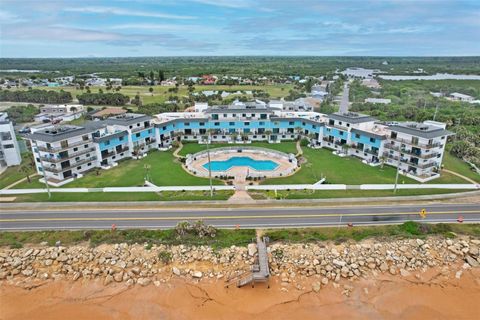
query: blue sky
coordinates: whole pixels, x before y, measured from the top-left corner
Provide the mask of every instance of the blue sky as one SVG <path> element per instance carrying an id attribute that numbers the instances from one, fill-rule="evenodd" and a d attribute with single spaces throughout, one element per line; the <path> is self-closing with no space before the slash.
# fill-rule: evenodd
<path id="1" fill-rule="evenodd" d="M 141 0 L 107 1 L 95 0 L 0 0 L 0 57 L 89 57 L 112 56 L 176 56 L 221 55 L 358 55 L 420 56 L 433 55 L 480 55 L 480 0 L 471 1 L 429 0 L 349 0 L 324 1 L 306 0 Z"/>

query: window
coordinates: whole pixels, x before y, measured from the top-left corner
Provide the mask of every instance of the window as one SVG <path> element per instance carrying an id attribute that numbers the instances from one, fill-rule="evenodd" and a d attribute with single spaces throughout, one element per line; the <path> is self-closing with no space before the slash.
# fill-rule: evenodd
<path id="1" fill-rule="evenodd" d="M 163 125 L 162 130 L 166 130 L 167 128 L 168 127 L 164 126 Z"/>
<path id="2" fill-rule="evenodd" d="M 339 121 L 339 125 L 342 125 L 342 123 L 343 122 Z"/>
<path id="3" fill-rule="evenodd" d="M 261 126 L 265 125 L 265 122 L 261 121 L 262 122 L 259 122 L 260 127 Z"/>
<path id="4" fill-rule="evenodd" d="M 290 123 L 289 121 L 289 125 L 292 125 L 290 126 L 294 125 L 294 123 L 292 120 Z"/>
<path id="5" fill-rule="evenodd" d="M 329 125 L 334 125 L 334 120 L 330 119 L 329 121 Z"/>
<path id="6" fill-rule="evenodd" d="M 80 157 L 76 157 L 75 160 L 75 161 L 79 161 L 80 159 Z"/>
<path id="7" fill-rule="evenodd" d="M 119 137 L 119 141 L 123 141 L 124 140 L 124 136 L 120 136 L 122 137 Z"/>
<path id="8" fill-rule="evenodd" d="M 391 133 L 391 137 L 392 139 L 396 139 L 397 137 L 397 132 L 392 131 Z"/>
<path id="9" fill-rule="evenodd" d="M 244 122 L 245 127 L 246 126 L 249 126 L 250 124 L 250 122 Z"/>
<path id="10" fill-rule="evenodd" d="M 136 127 L 140 127 L 140 123 L 135 124 L 138 126 Z"/>
<path id="11" fill-rule="evenodd" d="M 220 126 L 220 122 L 216 122 L 215 121 L 214 126 Z"/>
<path id="12" fill-rule="evenodd" d="M 227 114 L 223 114 L 223 117 L 226 118 L 227 116 Z"/>
<path id="13" fill-rule="evenodd" d="M 343 131 L 339 131 L 339 133 L 342 137 L 344 133 Z"/>
<path id="14" fill-rule="evenodd" d="M 232 117 L 236 117 L 236 114 L 232 114 Z"/>
<path id="15" fill-rule="evenodd" d="M 91 166 L 91 165 L 90 161 L 87 165 L 87 166 Z"/>
<path id="16" fill-rule="evenodd" d="M 355 134 L 355 138 L 358 139 L 360 139 L 360 135 L 359 134 Z"/>
<path id="17" fill-rule="evenodd" d="M 348 122 L 346 126 L 349 127 L 350 127 L 350 124 Z"/>
<path id="18" fill-rule="evenodd" d="M 370 138 L 370 140 L 369 138 L 370 142 L 375 143 L 376 141 L 376 139 L 374 138 Z"/>
<path id="19" fill-rule="evenodd" d="M 86 144 L 85 143 L 84 148 L 88 148 L 88 146 L 90 145 Z"/>
<path id="20" fill-rule="evenodd" d="M 12 144 L 7 144 L 3 146 L 5 147 L 3 148 L 7 149 L 14 148 L 14 145 Z"/>
<path id="21" fill-rule="evenodd" d="M 81 170 L 81 166 L 79 166 L 75 169 L 80 170 Z"/>
<path id="22" fill-rule="evenodd" d="M 230 127 L 231 126 L 234 126 L 235 124 L 235 122 L 229 122 Z"/>
<path id="23" fill-rule="evenodd" d="M 135 135 L 137 138 L 140 137 L 140 133 L 136 133 Z"/>
<path id="24" fill-rule="evenodd" d="M 74 148 L 73 149 L 74 152 L 78 151 L 78 147 L 76 147 Z"/>
<path id="25" fill-rule="evenodd" d="M 131 125 L 130 124 L 129 129 L 132 129 L 134 127 Z"/>
<path id="26" fill-rule="evenodd" d="M 199 125 L 200 126 L 205 126 L 205 123 L 204 122 L 200 122 Z"/>
<path id="27" fill-rule="evenodd" d="M 88 135 L 83 135 L 82 138 L 83 141 L 87 141 L 89 139 Z"/>
<path id="28" fill-rule="evenodd" d="M 190 126 L 190 123 L 189 122 L 185 122 L 185 126 Z"/>

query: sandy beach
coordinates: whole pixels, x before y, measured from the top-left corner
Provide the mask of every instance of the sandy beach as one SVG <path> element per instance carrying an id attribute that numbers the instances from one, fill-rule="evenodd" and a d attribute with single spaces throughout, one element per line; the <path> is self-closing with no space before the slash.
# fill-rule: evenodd
<path id="1" fill-rule="evenodd" d="M 213 319 L 320 319 L 446 319 L 477 319 L 480 311 L 480 269 L 476 268 L 463 270 L 460 278 L 456 278 L 454 271 L 445 272 L 435 267 L 423 273 L 419 272 L 407 277 L 380 274 L 355 281 L 343 280 L 337 284 L 331 283 L 316 292 L 312 290 L 312 283 L 316 278 L 301 278 L 295 283 L 283 285 L 278 277 L 272 278 L 270 290 L 264 284 L 259 284 L 255 287 L 234 288 L 225 288 L 222 280 L 203 281 L 199 283 L 177 279 L 160 285 L 138 286 L 127 287 L 124 283 L 115 283 L 106 287 L 99 281 L 82 281 L 54 280 L 39 281 L 24 288 L 3 282 L 0 288 L 0 318 L 4 320 L 11 319 Z M 350 292 L 345 295 L 345 287 Z M 457 269 L 462 271 L 460 264 Z"/>

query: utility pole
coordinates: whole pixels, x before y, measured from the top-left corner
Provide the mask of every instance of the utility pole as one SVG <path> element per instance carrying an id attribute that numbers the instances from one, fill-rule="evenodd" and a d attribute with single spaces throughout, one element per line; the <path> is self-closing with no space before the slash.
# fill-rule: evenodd
<path id="1" fill-rule="evenodd" d="M 433 117 L 433 121 L 435 121 L 438 110 L 438 101 L 436 104 L 435 112 Z"/>
<path id="2" fill-rule="evenodd" d="M 40 152 L 38 148 L 38 144 L 36 140 L 35 142 L 35 146 L 39 156 L 39 160 L 40 168 L 43 174 L 43 177 L 44 181 L 47 191 L 48 195 L 48 199 L 51 199 L 51 194 L 47 179 L 46 172 L 45 172 L 41 157 Z"/>
<path id="3" fill-rule="evenodd" d="M 208 165 L 209 177 L 210 191 L 210 195 L 212 199 L 213 197 L 213 188 L 212 183 L 211 166 L 210 151 L 209 147 L 211 135 L 210 131 L 208 134 L 207 143 L 207 149 Z"/>

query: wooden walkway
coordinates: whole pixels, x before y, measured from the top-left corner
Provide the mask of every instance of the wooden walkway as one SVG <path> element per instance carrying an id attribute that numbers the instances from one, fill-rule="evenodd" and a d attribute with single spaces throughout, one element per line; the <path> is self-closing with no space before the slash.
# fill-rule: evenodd
<path id="1" fill-rule="evenodd" d="M 245 272 L 227 280 L 226 288 L 234 284 L 238 287 L 242 287 L 249 284 L 253 287 L 256 282 L 267 282 L 269 288 L 268 282 L 270 275 L 268 259 L 267 245 L 269 240 L 268 237 L 263 237 L 257 236 L 256 243 L 257 241 L 257 256 L 254 264 L 249 272 Z"/>

